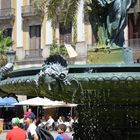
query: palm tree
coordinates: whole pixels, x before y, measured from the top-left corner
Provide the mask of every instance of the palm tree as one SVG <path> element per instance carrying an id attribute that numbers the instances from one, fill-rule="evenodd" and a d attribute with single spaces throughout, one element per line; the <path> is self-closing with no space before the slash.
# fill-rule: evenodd
<path id="1" fill-rule="evenodd" d="M 76 41 L 77 35 L 76 20 L 75 16 L 77 12 L 78 6 L 81 0 L 33 0 L 32 3 L 36 10 L 34 11 L 39 12 L 40 12 L 40 11 L 46 14 L 48 19 L 48 20 L 52 20 L 53 34 L 53 45 L 56 46 L 56 39 L 55 34 L 56 30 L 57 22 L 61 22 L 61 26 L 62 25 L 66 27 L 69 23 L 70 25 L 72 21 L 73 22 L 74 32 L 73 42 L 72 44 L 74 45 Z"/>
<path id="2" fill-rule="evenodd" d="M 55 29 L 56 23 L 58 20 L 62 22 L 63 22 L 64 26 L 68 26 L 66 25 L 74 21 L 77 14 L 78 8 L 81 1 L 82 0 L 32 0 L 33 4 L 37 12 L 40 11 L 45 12 L 43 13 L 47 14 L 48 19 L 51 19 L 53 22 L 53 26 Z M 96 19 L 97 17 L 99 12 L 103 12 L 101 10 L 103 9 L 99 8 L 97 0 L 83 0 L 84 2 L 84 10 L 86 17 L 85 19 L 89 19 L 88 20 L 91 24 L 92 27 L 96 25 L 94 23 L 94 19 L 93 15 L 96 15 Z"/>
<path id="3" fill-rule="evenodd" d="M 12 39 L 10 38 L 12 37 L 4 37 L 4 31 L 2 30 L 0 30 L 0 66 L 1 66 L 5 65 L 7 61 L 6 56 L 6 54 L 8 47 L 12 45 L 13 43 Z"/>
<path id="4" fill-rule="evenodd" d="M 90 23 L 95 36 L 95 40 L 100 44 L 104 44 L 108 46 L 108 44 L 109 44 L 113 45 L 114 43 L 117 45 L 122 47 L 124 42 L 122 38 L 124 38 L 122 34 L 123 31 L 126 25 L 127 17 L 127 12 L 131 5 L 134 5 L 136 2 L 136 0 L 123 1 L 119 0 L 83 0 L 85 5 L 84 7 L 84 11 L 87 16 Z M 54 24 L 53 24 L 55 28 L 57 20 L 62 21 L 63 21 L 64 25 L 66 25 L 73 21 L 77 13 L 79 4 L 80 4 L 81 0 L 33 0 L 33 4 L 38 10 L 42 11 L 47 14 L 48 18 L 52 20 Z M 124 7 L 123 7 L 119 5 L 124 5 Z"/>
<path id="5" fill-rule="evenodd" d="M 59 20 L 64 22 L 65 25 L 70 22 L 73 21 L 73 20 L 78 9 L 78 6 L 81 0 L 33 0 L 32 2 L 37 11 L 41 11 L 47 14 L 48 18 L 49 19 L 54 20 L 58 20 L 58 17 L 59 19 Z M 59 14 L 59 17 L 58 16 Z"/>

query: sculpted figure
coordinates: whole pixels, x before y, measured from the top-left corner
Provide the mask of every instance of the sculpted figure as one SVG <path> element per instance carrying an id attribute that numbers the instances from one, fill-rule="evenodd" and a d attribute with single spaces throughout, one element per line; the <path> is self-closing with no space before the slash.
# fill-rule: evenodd
<path id="1" fill-rule="evenodd" d="M 101 29 L 102 29 L 104 33 L 103 33 L 105 41 L 104 39 L 104 42 L 105 44 L 110 43 L 112 48 L 112 46 L 116 46 L 123 47 L 124 43 L 124 28 L 126 27 L 127 23 L 127 13 L 130 7 L 132 7 L 136 2 L 136 0 L 94 0 L 93 5 L 93 11 L 89 13 L 89 20 L 91 23 L 92 27 L 95 37 L 96 42 L 100 41 L 99 40 L 98 32 L 100 28 Z"/>
<path id="2" fill-rule="evenodd" d="M 70 102 L 70 100 L 67 100 L 69 96 L 71 98 L 71 102 L 75 94 L 81 93 L 76 91 L 81 90 L 81 88 L 80 84 L 77 80 L 77 79 L 72 76 L 68 75 L 68 71 L 69 71 L 67 64 L 68 65 L 67 61 L 61 56 L 59 55 L 51 55 L 51 56 L 47 58 L 43 67 L 40 73 L 39 80 L 39 82 L 40 88 L 44 89 L 48 95 L 54 95 L 54 97 L 59 97 L 64 92 L 63 96 L 66 97 L 67 102 Z M 45 88 L 44 86 L 45 84 Z"/>

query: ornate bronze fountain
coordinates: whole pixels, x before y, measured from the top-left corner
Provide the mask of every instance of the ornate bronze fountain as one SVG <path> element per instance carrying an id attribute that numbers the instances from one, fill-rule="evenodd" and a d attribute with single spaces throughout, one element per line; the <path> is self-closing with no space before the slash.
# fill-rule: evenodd
<path id="1" fill-rule="evenodd" d="M 75 135 L 81 140 L 136 140 L 140 139 L 140 73 L 140 65 L 136 64 L 131 64 L 127 63 L 121 64 L 111 64 L 105 65 L 101 64 L 97 65 L 88 64 L 84 65 L 67 65 L 67 61 L 62 57 L 58 55 L 48 57 L 45 62 L 41 68 L 33 68 L 10 71 L 10 73 L 5 67 L 1 68 L 0 74 L 0 88 L 1 94 L 5 94 L 12 93 L 22 95 L 45 96 L 51 99 L 56 100 L 63 100 L 69 103 L 75 103 L 79 104 L 77 109 L 79 118 L 78 123 L 75 130 Z M 109 33 L 110 41 L 112 46 L 116 45 L 117 47 L 122 47 L 123 42 L 120 42 L 121 38 L 117 31 L 113 37 Z M 124 17 L 125 21 L 119 28 L 122 34 L 126 22 L 126 17 Z M 119 3 L 119 1 L 111 0 L 113 1 L 104 1 L 107 5 L 112 4 L 111 2 Z M 129 1 L 125 1 L 128 9 L 130 7 L 132 0 L 127 0 Z M 114 23 L 112 27 L 107 29 L 113 28 L 117 29 Z M 119 42 L 117 42 L 117 37 L 118 35 Z M 107 24 L 104 22 L 103 27 Z M 122 46 L 117 46 L 119 43 Z M 104 7 L 106 5 L 100 5 Z"/>

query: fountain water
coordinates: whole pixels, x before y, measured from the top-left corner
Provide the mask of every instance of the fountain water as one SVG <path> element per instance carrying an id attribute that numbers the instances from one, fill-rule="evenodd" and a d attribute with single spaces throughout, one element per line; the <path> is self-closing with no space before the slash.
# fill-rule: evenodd
<path id="1" fill-rule="evenodd" d="M 75 103 L 79 104 L 77 111 L 78 111 L 79 122 L 75 134 L 78 135 L 81 140 L 89 139 L 90 140 L 100 140 L 104 139 L 111 140 L 128 140 L 136 140 L 140 138 L 140 123 L 139 119 L 140 113 L 139 107 L 140 103 L 140 96 L 139 92 L 140 88 L 140 65 L 130 65 L 126 64 L 122 65 L 94 65 L 68 66 L 65 60 L 60 56 L 50 56 L 46 61 L 46 65 L 43 65 L 42 69 L 38 68 L 34 69 L 33 68 L 27 69 L 17 70 L 9 73 L 2 76 L 0 84 L 0 89 L 6 93 L 11 93 L 27 95 L 37 95 L 46 96 L 52 99 L 63 100 L 67 102 Z"/>

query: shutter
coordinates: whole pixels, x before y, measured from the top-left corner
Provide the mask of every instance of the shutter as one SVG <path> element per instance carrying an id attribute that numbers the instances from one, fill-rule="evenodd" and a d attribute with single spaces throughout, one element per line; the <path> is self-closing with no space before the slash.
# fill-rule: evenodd
<path id="1" fill-rule="evenodd" d="M 1 0 L 1 9 L 4 9 L 11 8 L 11 0 Z"/>

